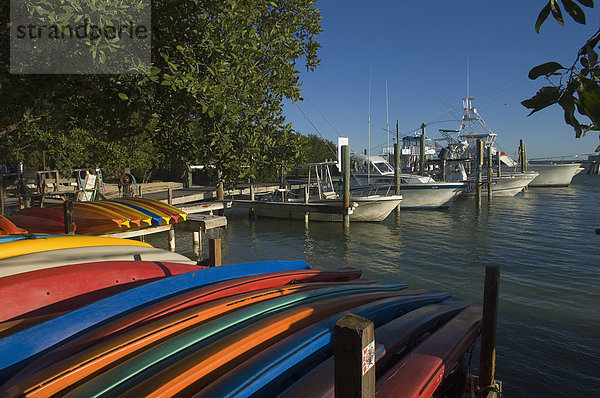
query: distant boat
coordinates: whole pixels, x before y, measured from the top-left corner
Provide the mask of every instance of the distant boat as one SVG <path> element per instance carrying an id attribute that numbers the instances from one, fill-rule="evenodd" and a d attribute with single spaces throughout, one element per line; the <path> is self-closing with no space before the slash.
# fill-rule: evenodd
<path id="1" fill-rule="evenodd" d="M 548 161 L 529 161 L 527 165 L 527 170 L 537 172 L 539 175 L 528 185 L 531 187 L 561 187 L 569 186 L 572 180 L 572 178 L 582 170 L 581 163 L 569 162 L 571 163 L 563 163 Z M 519 168 L 520 164 L 509 157 L 503 154 L 500 159 L 506 166 L 514 168 Z"/>
<path id="2" fill-rule="evenodd" d="M 411 174 L 401 173 L 400 178 L 401 182 L 400 189 L 402 196 L 401 208 L 448 208 L 454 201 L 466 188 L 467 184 L 463 182 L 439 182 L 430 177 Z M 364 195 L 373 194 L 381 194 L 385 195 L 394 192 L 394 167 L 382 157 L 351 154 L 351 192 Z M 366 168 L 370 166 L 370 171 Z"/>
<path id="3" fill-rule="evenodd" d="M 469 183 L 466 194 L 474 194 L 477 187 L 475 167 L 471 167 L 471 173 L 467 174 L 467 163 L 476 158 L 476 146 L 477 140 L 482 140 L 484 148 L 490 148 L 492 157 L 504 156 L 494 145 L 497 134 L 490 129 L 472 105 L 472 97 L 463 98 L 464 111 L 459 130 L 440 130 L 448 144 L 438 152 L 438 157 L 443 158 L 452 164 L 450 172 L 446 174 L 448 181 L 463 181 Z M 513 196 L 519 193 L 533 181 L 540 173 L 533 171 L 522 172 L 512 171 L 507 171 L 502 169 L 500 175 L 492 174 L 491 181 L 493 196 Z M 488 180 L 486 168 L 484 165 L 480 183 L 485 185 Z M 457 138 L 452 137 L 452 132 L 459 133 Z"/>

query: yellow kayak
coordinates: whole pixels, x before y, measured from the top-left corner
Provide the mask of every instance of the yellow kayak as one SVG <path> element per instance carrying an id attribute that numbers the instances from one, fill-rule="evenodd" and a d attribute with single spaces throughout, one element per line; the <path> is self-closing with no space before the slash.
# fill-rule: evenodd
<path id="1" fill-rule="evenodd" d="M 0 259 L 8 258 L 22 255 L 60 249 L 75 248 L 97 246 L 131 246 L 152 247 L 150 244 L 134 240 L 105 237 L 81 236 L 55 236 L 51 237 L 38 237 L 34 239 L 25 239 L 8 242 L 0 243 Z"/>
<path id="2" fill-rule="evenodd" d="M 123 215 L 123 217 L 136 218 L 140 220 L 140 225 L 136 225 L 139 227 L 144 227 L 151 226 L 152 222 L 152 218 L 145 214 L 127 206 L 123 204 L 115 202 L 101 201 L 92 202 L 98 206 L 113 210 L 115 212 Z"/>

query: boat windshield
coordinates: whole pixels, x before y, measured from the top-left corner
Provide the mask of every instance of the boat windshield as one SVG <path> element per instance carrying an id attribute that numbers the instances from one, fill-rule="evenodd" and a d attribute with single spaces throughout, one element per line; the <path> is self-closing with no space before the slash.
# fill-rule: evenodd
<path id="1" fill-rule="evenodd" d="M 382 174 L 389 173 L 391 172 L 392 173 L 395 171 L 394 170 L 390 164 L 386 162 L 375 162 L 374 165 L 379 171 Z"/>

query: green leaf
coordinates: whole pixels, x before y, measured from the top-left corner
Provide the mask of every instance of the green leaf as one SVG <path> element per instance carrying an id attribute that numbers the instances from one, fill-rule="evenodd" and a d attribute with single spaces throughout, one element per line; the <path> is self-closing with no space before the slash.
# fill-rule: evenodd
<path id="1" fill-rule="evenodd" d="M 527 100 L 522 101 L 521 104 L 525 107 L 532 110 L 528 116 L 553 104 L 557 103 L 561 95 L 561 91 L 559 87 L 551 86 L 547 86 L 542 88 L 531 98 Z"/>
<path id="2" fill-rule="evenodd" d="M 555 19 L 560 25 L 564 25 L 564 21 L 562 15 L 562 13 L 558 4 L 557 0 L 550 0 L 550 4 L 552 13 Z"/>
<path id="3" fill-rule="evenodd" d="M 536 33 L 539 33 L 540 28 L 543 23 L 547 18 L 548 17 L 551 10 L 551 7 L 549 2 L 541 11 L 536 22 L 535 27 Z"/>
<path id="4" fill-rule="evenodd" d="M 586 79 L 582 79 L 580 87 L 578 89 L 579 103 L 580 107 L 579 112 L 590 118 L 594 125 L 594 128 L 600 128 L 600 87 L 597 82 Z"/>
<path id="5" fill-rule="evenodd" d="M 563 66 L 556 62 L 548 62 L 537 66 L 531 69 L 528 76 L 531 80 L 534 80 L 541 76 L 549 76 L 555 74 L 557 70 L 561 69 L 565 69 Z"/>
<path id="6" fill-rule="evenodd" d="M 118 93 L 119 98 L 123 100 L 127 100 L 130 98 L 124 93 Z"/>
<path id="7" fill-rule="evenodd" d="M 593 8 L 594 6 L 593 0 L 577 0 L 579 3 L 587 7 Z"/>
<path id="8" fill-rule="evenodd" d="M 598 54 L 594 51 L 592 47 L 588 46 L 587 49 L 589 67 L 592 67 L 596 65 L 598 61 Z"/>
<path id="9" fill-rule="evenodd" d="M 575 109 L 575 98 L 570 93 L 566 93 L 561 96 L 558 102 L 564 111 L 564 119 L 566 123 L 574 128 L 577 139 L 581 136 L 583 131 L 581 125 L 574 115 Z"/>
<path id="10" fill-rule="evenodd" d="M 577 22 L 581 24 L 585 24 L 586 22 L 585 15 L 582 9 L 576 3 L 571 0 L 561 0 L 563 6 L 569 15 Z"/>

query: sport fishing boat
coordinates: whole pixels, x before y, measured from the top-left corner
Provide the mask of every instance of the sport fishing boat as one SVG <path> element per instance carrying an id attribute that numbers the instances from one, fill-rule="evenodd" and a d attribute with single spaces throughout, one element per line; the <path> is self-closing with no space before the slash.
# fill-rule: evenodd
<path id="1" fill-rule="evenodd" d="M 404 200 L 402 195 L 382 195 L 373 193 L 351 192 L 351 206 L 353 210 L 350 216 L 350 221 L 370 221 L 375 222 L 382 221 Z M 337 164 L 336 162 L 320 162 L 303 165 L 309 168 L 308 182 L 309 190 L 309 196 L 305 203 L 317 203 L 342 206 L 344 201 L 337 191 L 331 175 L 330 167 Z M 262 196 L 259 200 L 274 202 L 292 202 L 301 203 L 305 202 L 303 193 L 281 190 L 280 192 Z M 257 209 L 256 214 L 261 216 L 280 218 L 304 219 L 304 211 L 273 209 Z M 309 213 L 309 219 L 320 221 L 343 221 L 343 214 L 321 213 Z"/>
<path id="2" fill-rule="evenodd" d="M 467 187 L 466 182 L 445 182 L 435 181 L 432 177 L 414 174 L 400 173 L 400 189 L 403 199 L 400 204 L 401 208 L 448 208 L 454 201 Z M 363 195 L 375 194 L 388 195 L 395 192 L 394 187 L 394 167 L 381 156 L 369 156 L 357 154 L 351 154 L 351 192 Z"/>
<path id="3" fill-rule="evenodd" d="M 464 112 L 459 130 L 440 130 L 444 138 L 436 142 L 439 147 L 438 158 L 448 161 L 453 164 L 449 173 L 445 173 L 448 181 L 462 181 L 468 183 L 467 194 L 474 194 L 478 183 L 475 171 L 476 167 L 470 167 L 469 161 L 476 158 L 477 141 L 482 140 L 484 148 L 484 157 L 488 147 L 493 158 L 505 155 L 494 146 L 497 135 L 488 126 L 472 105 L 472 97 L 463 98 Z M 491 183 L 493 195 L 510 197 L 519 193 L 533 181 L 540 173 L 534 171 L 518 172 L 501 169 L 500 173 L 491 174 Z M 480 184 L 487 185 L 488 177 L 487 172 L 484 167 Z M 454 137 L 451 133 L 458 133 L 458 138 Z M 445 142 L 447 146 L 442 146 L 438 142 Z M 487 160 L 483 160 L 485 165 Z"/>

